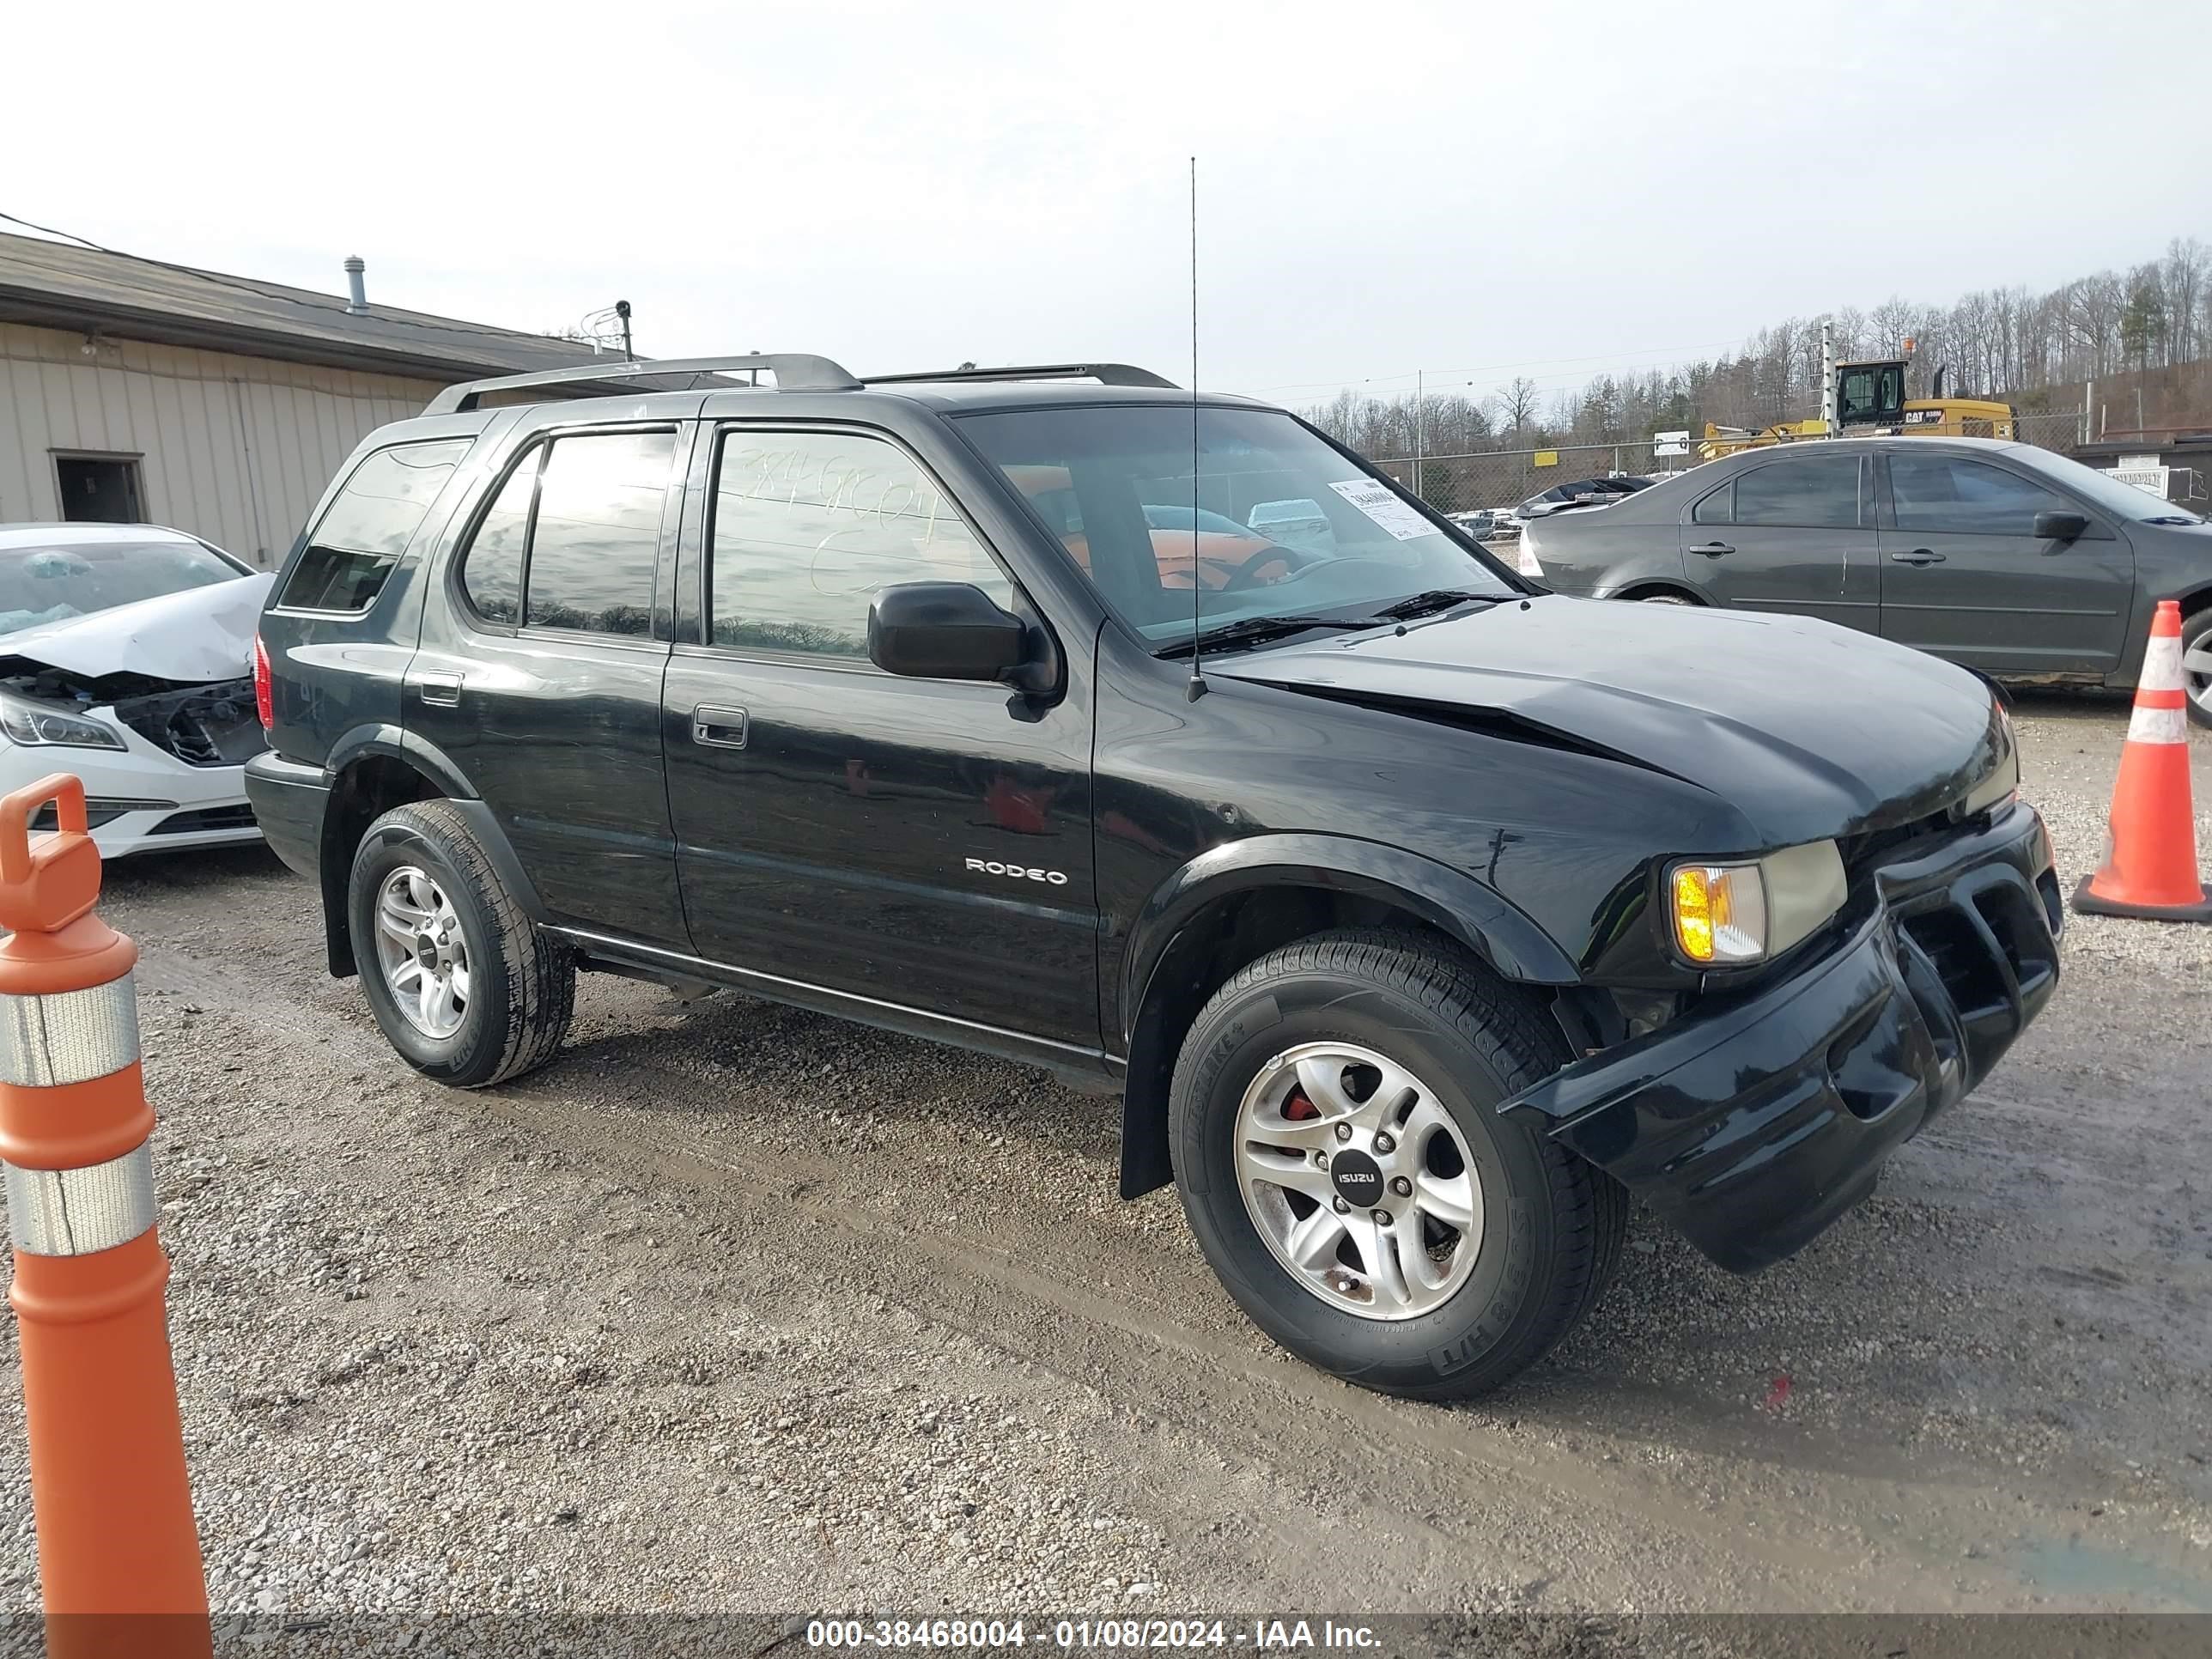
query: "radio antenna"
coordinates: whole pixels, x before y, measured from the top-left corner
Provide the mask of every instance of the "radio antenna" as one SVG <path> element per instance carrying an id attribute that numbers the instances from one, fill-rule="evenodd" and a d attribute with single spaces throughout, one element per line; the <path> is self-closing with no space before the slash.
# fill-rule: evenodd
<path id="1" fill-rule="evenodd" d="M 1196 165 L 1194 155 L 1189 161 L 1190 264 L 1191 287 L 1191 419 L 1192 476 L 1191 479 L 1193 621 L 1191 675 L 1187 689 L 1187 701 L 1194 702 L 1207 693 L 1208 687 L 1203 677 L 1200 647 L 1203 590 L 1200 580 L 1200 536 L 1199 330 L 1198 312 Z"/>

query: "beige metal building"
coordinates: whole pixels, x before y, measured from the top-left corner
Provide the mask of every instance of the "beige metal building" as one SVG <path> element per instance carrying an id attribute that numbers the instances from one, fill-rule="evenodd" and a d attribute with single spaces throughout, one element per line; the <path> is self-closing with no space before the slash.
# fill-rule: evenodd
<path id="1" fill-rule="evenodd" d="M 281 561 L 334 471 L 360 439 L 380 423 L 416 413 L 441 386 L 485 375 L 552 368 L 588 359 L 589 349 L 568 342 L 377 306 L 367 299 L 358 260 L 346 262 L 351 299 L 29 238 L 0 234 L 0 523 L 63 520 L 151 521 L 194 532 L 262 568 Z"/>

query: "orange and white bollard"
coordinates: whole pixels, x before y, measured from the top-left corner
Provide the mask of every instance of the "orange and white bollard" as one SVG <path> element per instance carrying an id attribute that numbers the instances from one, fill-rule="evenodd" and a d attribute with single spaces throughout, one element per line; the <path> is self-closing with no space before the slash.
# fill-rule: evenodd
<path id="1" fill-rule="evenodd" d="M 2100 868 L 2081 882 L 2072 900 L 2078 914 L 2212 923 L 2212 890 L 2199 877 L 2190 769 L 2191 761 L 2182 662 L 2182 620 L 2179 603 L 2163 599 L 2156 608 L 2112 798 L 2106 853 Z"/>
<path id="2" fill-rule="evenodd" d="M 88 833 L 82 783 L 58 774 L 0 799 L 0 922 L 13 931 L 0 945 L 0 1146 L 15 1271 L 9 1299 L 17 1315 L 40 1569 L 51 1655 L 155 1655 L 179 1659 L 210 1651 L 204 1569 L 191 1508 L 166 1321 L 167 1263 L 159 1243 L 134 984 L 135 945 L 91 914 L 100 884 L 100 857 Z M 27 818 L 46 802 L 56 803 L 59 831 L 32 846 Z"/>

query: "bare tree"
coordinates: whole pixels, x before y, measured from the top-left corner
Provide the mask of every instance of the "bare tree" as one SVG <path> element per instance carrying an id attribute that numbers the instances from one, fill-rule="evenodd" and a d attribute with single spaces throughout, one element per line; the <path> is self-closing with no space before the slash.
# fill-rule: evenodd
<path id="1" fill-rule="evenodd" d="M 2164 289 L 2172 333 L 2172 362 L 2197 362 L 2206 337 L 2204 312 L 2208 298 L 2212 298 L 2212 250 L 2193 238 L 2176 238 L 2171 242 L 2163 263 Z"/>
<path id="2" fill-rule="evenodd" d="M 1524 375 L 1516 378 L 1492 398 L 1498 422 L 1517 441 L 1527 435 L 1538 417 L 1540 395 L 1539 388 L 1533 380 Z"/>
<path id="3" fill-rule="evenodd" d="M 1902 354 L 1908 337 L 1915 342 L 1908 391 L 1925 396 L 1939 365 L 1949 365 L 1953 390 L 2009 400 L 2024 410 L 2079 408 L 2082 381 L 2212 360 L 2212 248 L 2193 238 L 2174 238 L 2161 257 L 2120 273 L 2100 270 L 2041 294 L 2017 285 L 1975 289 L 1947 306 L 1924 306 L 1895 295 L 1868 311 L 1844 306 L 1827 313 L 1838 360 L 1883 359 Z M 1637 442 L 1657 429 L 1698 429 L 1706 422 L 1751 427 L 1812 416 L 1819 409 L 1819 324 L 1790 318 L 1751 333 L 1738 351 L 1665 369 L 1594 376 L 1580 388 L 1547 391 L 1524 374 L 1481 402 L 1443 392 L 1424 399 L 1420 417 L 1424 452 L 1433 457 L 1505 449 Z M 1310 416 L 1330 434 L 1371 456 L 1405 457 L 1414 452 L 1415 406 L 1411 394 L 1368 399 L 1347 391 Z M 2210 414 L 2177 393 L 2164 418 L 2198 420 Z M 1454 485 L 1473 490 L 1480 469 L 1461 467 Z M 2161 392 L 2150 388 L 2150 408 L 2160 408 Z"/>
<path id="4" fill-rule="evenodd" d="M 2128 299 L 2121 279 L 2108 270 L 2068 284 L 2060 290 L 2062 325 L 2069 351 L 2065 362 L 2070 379 L 2079 375 L 2102 376 L 2117 368 L 2119 349 L 2119 324 Z"/>

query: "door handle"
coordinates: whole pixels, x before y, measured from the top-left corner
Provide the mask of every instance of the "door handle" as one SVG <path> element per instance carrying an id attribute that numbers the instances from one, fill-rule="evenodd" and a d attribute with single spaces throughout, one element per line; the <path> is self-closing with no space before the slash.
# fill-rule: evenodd
<path id="1" fill-rule="evenodd" d="M 458 707 L 465 677 L 458 673 L 423 673 L 416 677 L 419 700 L 425 704 L 444 707 Z"/>
<path id="2" fill-rule="evenodd" d="M 693 741 L 702 745 L 740 749 L 744 748 L 749 732 L 749 715 L 744 708 L 702 705 L 694 708 L 691 723 Z"/>
<path id="3" fill-rule="evenodd" d="M 1892 562 L 1915 566 L 1922 566 L 1945 562 L 1946 555 L 1927 549 L 1922 548 L 1889 555 Z"/>
<path id="4" fill-rule="evenodd" d="M 1733 545 L 1714 540 L 1705 544 L 1690 548 L 1688 552 L 1709 557 L 1717 557 L 1733 553 L 1735 550 Z"/>

